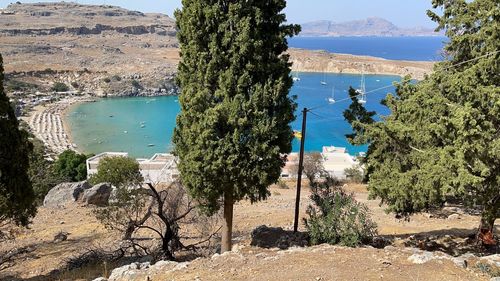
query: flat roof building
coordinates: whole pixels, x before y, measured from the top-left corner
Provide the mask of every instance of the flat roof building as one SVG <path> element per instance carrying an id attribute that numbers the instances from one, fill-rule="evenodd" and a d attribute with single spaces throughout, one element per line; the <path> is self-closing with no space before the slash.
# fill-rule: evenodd
<path id="1" fill-rule="evenodd" d="M 155 155 L 149 159 L 135 159 L 139 164 L 140 171 L 145 181 L 156 184 L 159 183 L 171 183 L 179 177 L 179 173 L 177 169 L 177 164 L 176 157 L 171 154 L 161 153 Z M 86 160 L 87 169 L 87 173 L 89 177 L 92 175 L 97 173 L 97 170 L 100 160 L 106 157 L 129 157 L 129 153 L 119 152 L 104 152 Z"/>

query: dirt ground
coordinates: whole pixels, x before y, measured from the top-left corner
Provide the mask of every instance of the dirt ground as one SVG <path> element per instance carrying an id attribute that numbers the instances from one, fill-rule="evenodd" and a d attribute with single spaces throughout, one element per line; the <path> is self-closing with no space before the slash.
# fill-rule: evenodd
<path id="1" fill-rule="evenodd" d="M 391 251 L 368 248 L 350 249 L 338 247 L 315 247 L 303 250 L 290 250 L 284 253 L 249 246 L 251 239 L 250 234 L 252 230 L 261 225 L 292 229 L 296 188 L 283 189 L 271 188 L 271 197 L 266 201 L 255 204 L 245 201 L 238 203 L 235 208 L 234 229 L 234 243 L 242 248 L 240 256 L 245 257 L 226 260 L 222 264 L 213 259 L 197 259 L 181 272 L 175 272 L 162 276 L 162 280 L 194 280 L 197 276 L 204 280 L 387 280 L 489 280 L 474 269 L 467 270 L 459 268 L 449 261 L 434 261 L 419 265 L 412 264 L 406 260 L 409 255 L 403 248 L 409 237 L 423 237 L 449 235 L 463 238 L 474 233 L 480 219 L 476 216 L 461 214 L 456 218 L 435 218 L 425 214 L 414 215 L 409 221 L 395 219 L 394 215 L 386 214 L 377 200 L 369 200 L 364 185 L 347 185 L 347 189 L 353 192 L 358 200 L 367 204 L 372 212 L 372 217 L 378 225 L 379 234 L 392 240 L 394 245 L 402 250 Z M 16 249 L 23 249 L 20 254 L 16 255 L 11 263 L 6 263 L 0 273 L 0 280 L 13 280 L 12 276 L 29 280 L 44 280 L 32 277 L 48 275 L 51 271 L 63 267 L 69 258 L 74 257 L 93 247 L 108 246 L 119 241 L 117 234 L 104 229 L 96 220 L 89 208 L 74 206 L 62 209 L 54 209 L 40 208 L 37 215 L 29 229 L 18 229 L 10 232 L 16 239 L 0 243 L 0 252 L 4 253 Z M 68 275 L 67 280 L 91 278 L 110 272 L 110 268 L 103 269 L 98 267 L 95 272 L 86 271 L 83 275 L 79 274 Z M 309 202 L 309 189 L 304 187 L 301 198 L 301 215 L 305 217 L 305 210 Z M 54 236 L 60 232 L 69 232 L 68 240 L 58 243 L 53 242 Z M 302 222 L 299 230 L 305 230 Z M 276 256 L 282 256 L 287 258 L 272 258 Z"/>

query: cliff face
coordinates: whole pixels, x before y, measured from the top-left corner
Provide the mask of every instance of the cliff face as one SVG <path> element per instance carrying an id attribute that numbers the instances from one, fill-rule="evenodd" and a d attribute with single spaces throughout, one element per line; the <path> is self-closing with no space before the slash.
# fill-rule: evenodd
<path id="1" fill-rule="evenodd" d="M 52 82 L 76 83 L 80 85 L 79 90 L 115 95 L 140 94 L 130 84 L 135 80 L 140 83 L 144 94 L 169 92 L 174 80 L 170 78 L 175 74 L 180 57 L 174 19 L 162 14 L 148 14 L 105 5 L 82 5 L 74 3 L 60 2 L 56 3 L 18 4 L 9 5 L 7 9 L 0 11 L 0 52 L 4 57 L 4 65 L 7 73 L 15 73 L 12 79 L 22 79 L 24 75 L 28 81 L 49 86 Z M 363 72 L 402 75 L 410 74 L 417 78 L 423 77 L 423 73 L 429 72 L 432 64 L 428 63 L 402 62 L 382 60 L 373 58 L 337 55 L 305 50 L 290 50 L 294 70 L 301 71 L 359 73 Z M 57 75 L 47 74 L 40 78 L 32 73 L 45 73 L 47 69 L 58 70 Z M 121 77 L 119 81 L 112 77 Z"/>
<path id="2" fill-rule="evenodd" d="M 323 51 L 313 51 L 297 49 L 290 49 L 289 52 L 293 63 L 292 70 L 302 72 L 321 72 L 342 73 L 357 74 L 361 73 L 370 74 L 382 74 L 403 76 L 410 75 L 412 78 L 420 80 L 427 74 L 431 74 L 434 63 L 430 62 L 406 61 L 397 61 L 365 56 L 357 56 L 342 54 L 334 54 Z"/>
<path id="3" fill-rule="evenodd" d="M 72 35 L 94 35 L 109 31 L 118 33 L 134 35 L 155 34 L 162 36 L 175 36 L 176 33 L 174 20 L 163 14 L 146 14 L 135 11 L 131 11 L 114 6 L 102 5 L 81 5 L 76 3 L 58 2 L 56 3 L 12 4 L 7 7 L 0 15 L 0 35 L 6 36 L 27 35 L 37 36 L 67 34 Z"/>

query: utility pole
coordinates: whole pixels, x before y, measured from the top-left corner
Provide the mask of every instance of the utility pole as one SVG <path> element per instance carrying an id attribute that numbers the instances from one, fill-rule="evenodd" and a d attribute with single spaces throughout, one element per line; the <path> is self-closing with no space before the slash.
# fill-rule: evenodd
<path id="1" fill-rule="evenodd" d="M 299 162 L 297 180 L 297 185 L 296 198 L 295 209 L 294 228 L 294 232 L 296 233 L 298 229 L 299 213 L 300 202 L 301 186 L 302 177 L 304 152 L 304 148 L 306 133 L 306 124 L 308 108 L 304 108 L 302 112 L 303 113 L 303 117 L 301 135 L 301 141 L 299 158 Z"/>

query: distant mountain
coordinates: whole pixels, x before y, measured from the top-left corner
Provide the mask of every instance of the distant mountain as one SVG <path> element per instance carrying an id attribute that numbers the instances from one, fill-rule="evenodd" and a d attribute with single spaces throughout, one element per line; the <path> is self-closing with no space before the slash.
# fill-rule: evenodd
<path id="1" fill-rule="evenodd" d="M 387 37 L 396 36 L 437 36 L 444 35 L 441 33 L 436 33 L 433 29 L 420 27 L 410 28 L 400 28 L 389 21 L 378 17 L 373 17 L 362 20 L 359 20 L 337 23 L 325 20 L 310 22 L 302 24 L 302 31 L 300 36 L 322 36 L 326 37 L 349 36 L 389 36 Z"/>

